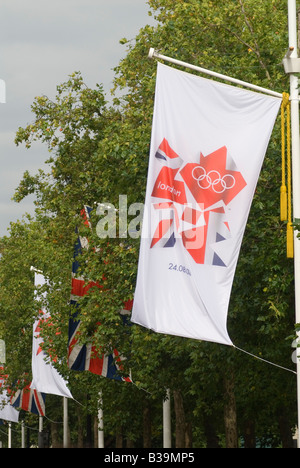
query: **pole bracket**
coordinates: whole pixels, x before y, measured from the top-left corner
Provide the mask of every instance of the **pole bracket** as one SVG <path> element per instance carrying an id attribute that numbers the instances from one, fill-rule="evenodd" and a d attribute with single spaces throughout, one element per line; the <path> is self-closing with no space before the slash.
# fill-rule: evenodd
<path id="1" fill-rule="evenodd" d="M 286 74 L 291 74 L 300 73 L 300 58 L 291 56 L 294 50 L 294 47 L 289 47 L 289 48 L 285 56 L 282 61 L 284 68 Z"/>

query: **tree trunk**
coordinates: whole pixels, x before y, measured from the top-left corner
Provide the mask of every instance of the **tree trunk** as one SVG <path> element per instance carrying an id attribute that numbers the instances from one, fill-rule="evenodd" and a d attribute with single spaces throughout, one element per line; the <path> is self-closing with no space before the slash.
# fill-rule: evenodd
<path id="1" fill-rule="evenodd" d="M 206 439 L 206 442 L 207 448 L 220 448 L 219 439 L 216 432 L 214 422 L 209 416 L 205 415 L 204 418 L 204 431 Z"/>
<path id="2" fill-rule="evenodd" d="M 126 448 L 134 448 L 135 446 L 135 442 L 132 440 L 127 438 L 126 441 Z"/>
<path id="3" fill-rule="evenodd" d="M 176 448 L 185 448 L 186 423 L 185 418 L 185 413 L 183 405 L 183 399 L 180 391 L 176 390 L 175 389 L 173 393 L 174 397 L 174 408 L 176 420 L 176 424 L 175 427 L 176 433 L 175 440 Z"/>
<path id="4" fill-rule="evenodd" d="M 94 436 L 94 448 L 98 448 L 98 426 L 99 422 L 98 421 L 98 417 L 96 416 L 94 416 L 93 430 Z"/>
<path id="5" fill-rule="evenodd" d="M 256 448 L 255 429 L 255 422 L 252 420 L 248 420 L 245 422 L 244 429 L 244 444 L 245 448 Z"/>
<path id="6" fill-rule="evenodd" d="M 224 420 L 225 428 L 226 444 L 226 448 L 238 448 L 237 423 L 236 408 L 236 404 L 234 390 L 234 379 L 232 374 L 230 375 L 225 375 L 224 380 L 225 401 L 224 406 Z"/>
<path id="7" fill-rule="evenodd" d="M 88 414 L 86 417 L 86 446 L 87 448 L 91 448 L 93 447 L 92 432 L 92 419 L 91 415 Z"/>
<path id="8" fill-rule="evenodd" d="M 115 448 L 123 448 L 123 432 L 122 427 L 118 427 L 116 431 L 116 437 Z"/>
<path id="9" fill-rule="evenodd" d="M 146 405 L 143 412 L 143 448 L 151 448 L 152 440 L 151 419 L 151 411 L 149 402 L 146 402 Z"/>
<path id="10" fill-rule="evenodd" d="M 51 423 L 51 436 L 52 448 L 61 448 L 61 444 L 59 441 L 58 432 L 58 428 L 56 423 Z"/>
<path id="11" fill-rule="evenodd" d="M 282 442 L 282 447 L 285 448 L 294 448 L 292 435 L 291 428 L 288 421 L 284 408 L 281 408 L 278 415 L 278 420 L 280 432 L 280 434 Z"/>
<path id="12" fill-rule="evenodd" d="M 191 422 L 187 422 L 186 424 L 185 431 L 185 448 L 192 448 L 192 424 Z"/>
<path id="13" fill-rule="evenodd" d="M 79 448 L 83 448 L 84 443 L 84 439 L 83 422 L 83 416 L 80 408 L 78 406 L 77 413 L 78 428 L 77 435 L 77 447 Z"/>

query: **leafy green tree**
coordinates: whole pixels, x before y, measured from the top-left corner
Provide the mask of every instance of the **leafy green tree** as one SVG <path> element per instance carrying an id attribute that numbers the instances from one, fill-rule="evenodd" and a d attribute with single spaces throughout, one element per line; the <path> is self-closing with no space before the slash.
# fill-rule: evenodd
<path id="1" fill-rule="evenodd" d="M 279 91 L 286 91 L 288 84 L 281 63 L 287 44 L 287 9 L 285 3 L 278 0 L 263 1 L 149 0 L 150 12 L 156 19 L 157 25 L 143 27 L 133 42 L 122 39 L 127 48 L 126 58 L 116 67 L 115 90 L 126 90 L 122 98 L 115 98 L 112 109 L 107 107 L 101 86 L 93 90 L 86 87 L 79 72 L 57 88 L 55 102 L 43 96 L 33 102 L 34 123 L 17 132 L 16 143 L 31 146 L 36 139 L 44 142 L 49 148 L 49 173 L 25 174 L 14 197 L 17 202 L 33 192 L 36 196 L 36 220 L 12 225 L 10 237 L 3 239 L 0 273 L 3 307 L 0 320 L 9 330 L 9 347 L 17 358 L 11 375 L 20 374 L 19 359 L 24 338 L 18 343 L 19 330 L 30 326 L 34 312 L 32 276 L 28 269 L 33 264 L 50 278 L 48 303 L 55 327 L 44 331 L 46 346 L 55 348 L 60 356 L 65 356 L 70 290 L 70 278 L 76 227 L 89 241 L 89 249 L 84 250 L 80 258 L 80 272 L 86 280 L 98 283 L 81 302 L 81 339 L 83 344 L 92 338 L 98 349 L 109 351 L 115 346 L 127 356 L 124 366 L 125 375 L 131 368 L 134 385 L 118 385 L 85 373 L 70 373 L 71 384 L 79 400 L 87 398 L 83 391 L 88 388 L 89 409 L 96 414 L 100 387 L 104 388 L 105 406 L 118 409 L 106 421 L 110 434 L 122 431 L 124 438 L 140 445 L 141 421 L 137 415 L 154 408 L 153 421 L 161 420 L 161 404 L 168 388 L 174 397 L 177 421 L 181 421 L 184 434 L 176 431 L 177 443 L 185 447 L 184 439 L 193 433 L 193 446 L 223 446 L 231 428 L 249 441 L 249 429 L 262 439 L 266 434 L 275 441 L 287 439 L 280 430 L 285 424 L 291 431 L 296 421 L 293 376 L 249 359 L 236 350 L 218 345 L 157 334 L 137 326 L 122 327 L 119 311 L 134 293 L 140 239 L 128 235 L 128 226 L 136 214 L 127 217 L 127 224 L 121 217 L 121 195 L 127 195 L 127 206 L 144 201 L 156 73 L 155 63 L 147 58 L 149 48 L 154 47 L 167 55 Z M 290 345 L 287 339 L 293 329 L 293 305 L 292 262 L 285 257 L 285 227 L 279 220 L 280 150 L 280 128 L 277 124 L 266 158 L 255 196 L 245 235 L 235 279 L 229 313 L 228 327 L 234 344 L 286 367 L 290 367 Z M 99 230 L 108 214 L 108 205 L 112 209 L 115 237 L 99 236 Z M 92 205 L 91 228 L 83 224 L 80 214 L 83 204 Z M 228 428 L 228 418 L 222 416 L 236 411 L 236 427 Z M 14 324 L 11 314 L 16 304 L 20 313 Z M 14 266 L 14 250 L 23 253 Z M 21 296 L 18 288 L 22 282 L 26 283 Z M 60 335 L 54 334 L 59 325 L 62 331 Z M 28 336 L 26 343 L 27 349 L 31 344 Z"/>
<path id="2" fill-rule="evenodd" d="M 149 4 L 159 24 L 155 28 L 145 27 L 138 36 L 135 43 L 127 42 L 127 55 L 116 70 L 116 86 L 130 88 L 123 101 L 127 117 L 143 126 L 145 116 L 150 113 L 153 100 L 154 84 L 153 75 L 155 64 L 146 60 L 149 48 L 153 47 L 166 55 L 279 91 L 287 91 L 288 81 L 281 64 L 287 42 L 287 6 L 284 2 L 224 1 L 219 2 L 194 0 L 173 2 L 166 0 L 150 0 Z M 293 328 L 293 263 L 285 257 L 285 226 L 279 222 L 280 148 L 280 128 L 277 124 L 262 172 L 246 231 L 232 295 L 228 325 L 234 341 L 239 346 L 287 367 L 292 367 L 290 359 L 290 344 L 285 339 Z M 209 350 L 217 362 L 216 367 L 222 372 L 229 367 L 224 365 L 224 360 L 230 361 L 227 348 L 219 351 L 209 345 Z M 289 406 L 289 427 L 292 428 L 295 420 L 295 400 L 292 396 Z M 289 374 L 286 378 L 292 390 L 296 384 Z M 248 399 L 243 399 L 243 408 L 251 406 Z M 269 397 L 265 391 L 265 405 Z M 182 341 L 182 350 L 188 351 Z M 238 378 L 241 373 L 233 372 Z M 137 110 L 135 103 L 140 103 Z M 207 376 L 207 369 L 202 375 Z M 259 382 L 259 372 L 256 376 Z"/>

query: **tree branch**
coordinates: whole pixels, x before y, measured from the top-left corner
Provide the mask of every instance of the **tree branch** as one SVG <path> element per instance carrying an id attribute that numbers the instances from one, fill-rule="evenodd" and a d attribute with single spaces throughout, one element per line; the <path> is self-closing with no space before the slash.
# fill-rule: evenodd
<path id="1" fill-rule="evenodd" d="M 265 64 L 262 59 L 259 47 L 257 42 L 255 38 L 255 35 L 254 30 L 246 14 L 245 8 L 243 2 L 243 0 L 238 0 L 245 20 L 245 22 L 254 42 L 255 48 L 251 47 L 251 48 L 256 55 L 261 66 L 264 70 L 266 74 L 267 79 L 271 82 L 271 77 L 267 68 Z M 236 37 L 239 37 L 236 35 L 235 33 Z"/>

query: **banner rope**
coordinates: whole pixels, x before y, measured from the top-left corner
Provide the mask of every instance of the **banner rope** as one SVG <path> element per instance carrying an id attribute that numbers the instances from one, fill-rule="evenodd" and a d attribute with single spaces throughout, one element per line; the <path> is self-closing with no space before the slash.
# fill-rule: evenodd
<path id="1" fill-rule="evenodd" d="M 274 366 L 287 371 L 293 373 L 297 375 L 297 372 L 293 370 L 279 365 L 267 360 L 260 357 L 244 350 L 240 348 L 235 345 L 233 345 L 236 349 L 257 359 Z"/>
<path id="2" fill-rule="evenodd" d="M 282 175 L 282 179 L 280 191 L 280 217 L 281 221 L 287 221 L 287 237 L 286 242 L 287 254 L 287 258 L 293 258 L 294 253 L 293 238 L 292 213 L 292 199 L 291 194 L 292 190 L 291 163 L 291 134 L 290 111 L 290 102 L 288 93 L 283 93 L 282 97 L 281 112 L 281 153 Z"/>

